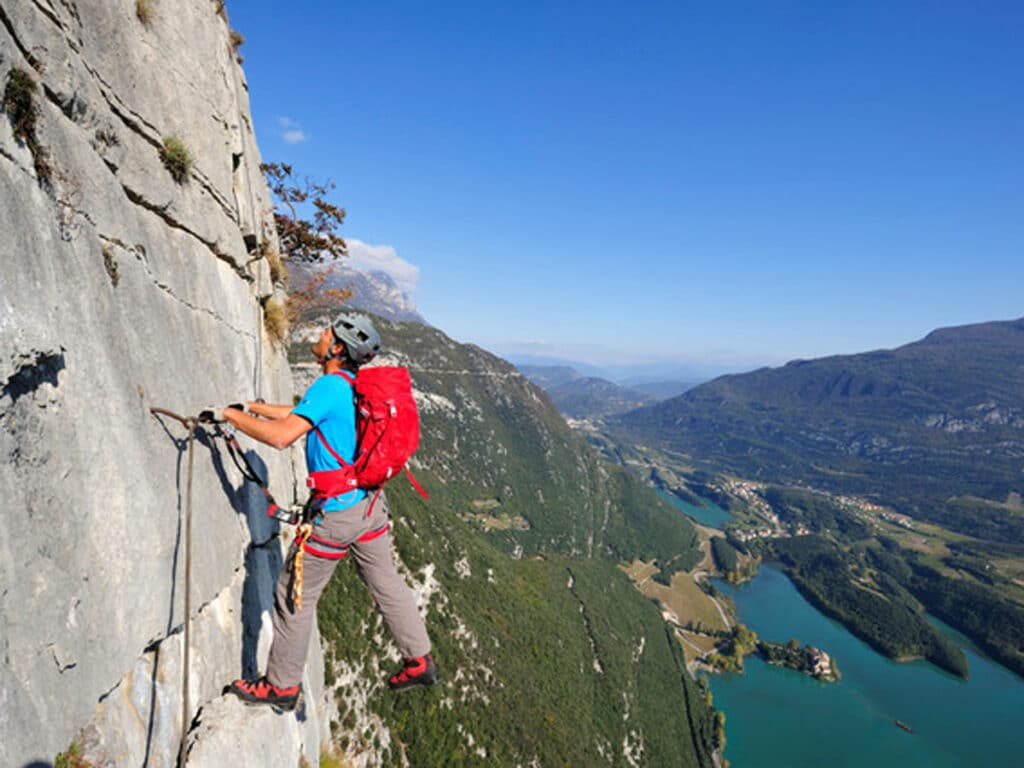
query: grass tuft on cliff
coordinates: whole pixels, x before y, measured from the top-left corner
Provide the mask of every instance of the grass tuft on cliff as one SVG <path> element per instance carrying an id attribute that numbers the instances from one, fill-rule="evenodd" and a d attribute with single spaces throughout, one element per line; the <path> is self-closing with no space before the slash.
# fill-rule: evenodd
<path id="1" fill-rule="evenodd" d="M 182 141 L 173 135 L 163 138 L 163 144 L 160 150 L 160 158 L 174 180 L 180 184 L 185 182 L 188 178 L 194 163 L 192 156 Z"/>

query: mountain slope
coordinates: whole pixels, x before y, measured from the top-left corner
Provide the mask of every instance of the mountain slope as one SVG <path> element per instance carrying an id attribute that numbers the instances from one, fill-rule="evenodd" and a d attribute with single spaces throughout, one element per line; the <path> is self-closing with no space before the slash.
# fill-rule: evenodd
<path id="1" fill-rule="evenodd" d="M 346 304 L 351 308 L 370 313 L 397 322 L 412 322 L 425 323 L 410 295 L 400 288 L 392 276 L 382 270 L 364 270 L 353 268 L 345 259 L 312 264 L 302 263 L 287 263 L 290 284 L 301 289 L 320 274 L 325 276 L 322 289 L 347 290 L 353 294 Z"/>
<path id="2" fill-rule="evenodd" d="M 662 561 L 668 570 L 693 567 L 700 555 L 692 526 L 647 488 L 620 468 L 602 463 L 556 412 L 542 392 L 507 363 L 471 345 L 459 345 L 430 327 L 381 321 L 377 321 L 389 351 L 382 363 L 407 365 L 411 369 L 422 419 L 422 439 L 413 470 L 430 495 L 425 501 L 400 477 L 388 485 L 388 496 L 395 511 L 397 548 L 411 581 L 418 586 L 444 679 L 438 689 L 394 698 L 382 685 L 394 658 L 364 589 L 350 567 L 339 569 L 320 606 L 320 627 L 330 642 L 332 681 L 339 693 L 338 738 L 351 758 L 371 756 L 371 764 L 450 765 L 710 765 L 714 723 L 702 689 L 687 676 L 677 642 L 667 631 L 657 608 L 637 591 L 614 563 L 638 556 Z"/>
<path id="3" fill-rule="evenodd" d="M 746 477 L 778 482 L 800 482 L 816 487 L 883 498 L 900 509 L 976 535 L 1024 541 L 1024 521 L 972 497 L 1000 503 L 1022 488 L 1020 465 L 1024 455 L 1024 320 L 938 330 L 921 341 L 893 350 L 794 362 L 779 368 L 721 377 L 669 401 L 623 415 L 617 426 L 638 440 L 649 440 Z"/>
<path id="4" fill-rule="evenodd" d="M 622 386 L 603 378 L 592 376 L 583 376 L 572 368 L 555 366 L 519 366 L 519 370 L 536 384 L 544 389 L 557 409 L 567 417 L 576 419 L 599 418 L 632 410 L 654 402 L 656 398 Z"/>

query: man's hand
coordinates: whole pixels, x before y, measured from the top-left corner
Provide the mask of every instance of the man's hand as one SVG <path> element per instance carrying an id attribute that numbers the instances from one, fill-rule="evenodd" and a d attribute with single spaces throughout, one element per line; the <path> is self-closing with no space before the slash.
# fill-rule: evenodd
<path id="1" fill-rule="evenodd" d="M 208 423 L 221 422 L 225 421 L 224 412 L 227 409 L 235 409 L 244 412 L 245 408 L 243 404 L 239 403 L 233 403 L 223 407 L 217 406 L 208 406 L 202 409 L 198 416 L 198 420 L 203 423 Z"/>

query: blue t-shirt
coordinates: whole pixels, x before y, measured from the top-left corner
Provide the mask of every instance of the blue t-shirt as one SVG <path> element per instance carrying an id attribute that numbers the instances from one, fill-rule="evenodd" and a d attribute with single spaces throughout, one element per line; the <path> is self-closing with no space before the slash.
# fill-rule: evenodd
<path id="1" fill-rule="evenodd" d="M 308 389 L 302 399 L 292 412 L 306 419 L 319 429 L 329 445 L 345 462 L 352 462 L 355 456 L 356 442 L 354 393 L 351 385 L 342 375 L 331 374 L 319 377 Z M 323 444 L 313 430 L 306 434 L 305 452 L 308 472 L 338 469 L 342 467 Z M 331 498 L 325 503 L 324 511 L 330 512 L 346 509 L 363 499 L 367 493 L 362 488 Z"/>

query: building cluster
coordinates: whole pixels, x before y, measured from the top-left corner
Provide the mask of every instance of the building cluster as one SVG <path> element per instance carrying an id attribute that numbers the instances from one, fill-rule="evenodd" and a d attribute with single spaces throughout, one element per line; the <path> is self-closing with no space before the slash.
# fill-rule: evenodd
<path id="1" fill-rule="evenodd" d="M 835 497 L 835 500 L 842 505 L 853 508 L 861 512 L 878 514 L 883 512 L 885 508 L 882 506 L 866 500 L 852 496 L 840 495 Z"/>
<path id="2" fill-rule="evenodd" d="M 741 542 L 747 542 L 756 539 L 762 539 L 782 536 L 784 534 L 776 530 L 765 527 L 747 531 L 739 530 L 734 531 L 732 535 Z"/>
<path id="3" fill-rule="evenodd" d="M 833 673 L 832 670 L 831 659 L 827 653 L 812 646 L 808 646 L 812 666 L 810 672 L 814 677 L 831 677 Z"/>
<path id="4" fill-rule="evenodd" d="M 754 513 L 763 518 L 775 528 L 780 528 L 779 518 L 773 511 L 771 507 L 761 494 L 765 486 L 762 484 L 744 480 L 725 480 L 725 490 L 744 501 Z"/>
<path id="5" fill-rule="evenodd" d="M 910 530 L 914 528 L 912 519 L 903 515 L 887 512 L 882 512 L 880 515 L 882 519 Z"/>

